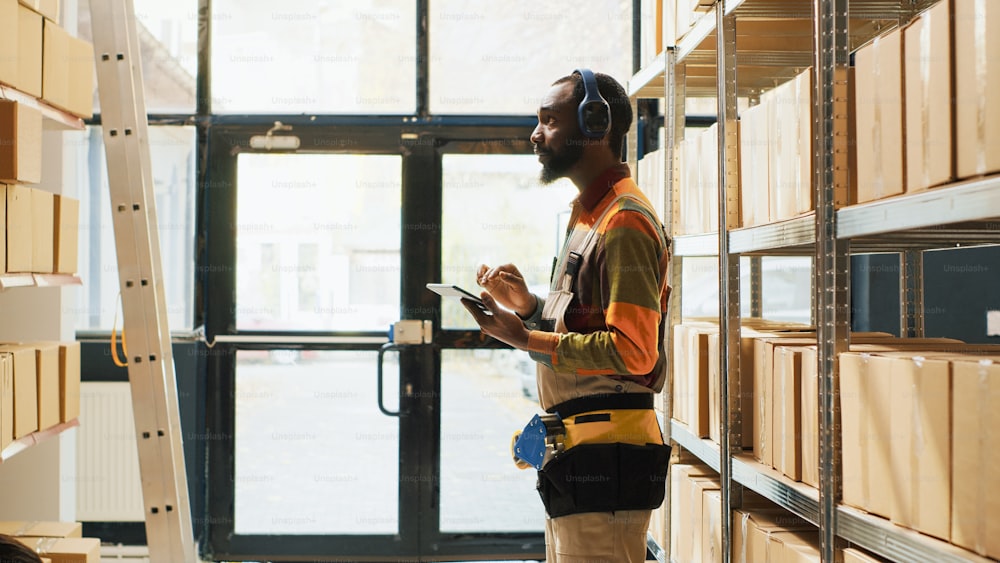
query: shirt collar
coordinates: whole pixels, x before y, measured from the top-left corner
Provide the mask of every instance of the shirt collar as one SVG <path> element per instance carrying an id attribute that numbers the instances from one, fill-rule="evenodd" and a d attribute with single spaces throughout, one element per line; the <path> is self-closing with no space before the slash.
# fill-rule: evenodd
<path id="1" fill-rule="evenodd" d="M 608 168 L 582 191 L 578 199 L 579 202 L 588 212 L 593 211 L 596 206 L 611 189 L 617 183 L 621 180 L 630 177 L 630 170 L 627 163 L 622 162 Z"/>

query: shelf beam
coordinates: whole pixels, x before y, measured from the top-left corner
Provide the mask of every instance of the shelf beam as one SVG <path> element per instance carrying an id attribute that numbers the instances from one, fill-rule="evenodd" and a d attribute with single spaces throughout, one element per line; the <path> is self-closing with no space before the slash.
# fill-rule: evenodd
<path id="1" fill-rule="evenodd" d="M 69 429 L 79 425 L 78 419 L 74 419 L 46 429 L 34 432 L 14 441 L 0 452 L 0 463 L 5 462 L 15 455 L 41 442 L 58 435 Z"/>
<path id="2" fill-rule="evenodd" d="M 837 237 L 845 239 L 911 229 L 917 229 L 977 220 L 1000 218 L 1000 174 L 989 177 L 965 181 L 944 187 L 931 189 L 927 191 L 843 208 L 838 213 Z M 1000 231 L 1000 219 L 987 227 Z"/>
<path id="3" fill-rule="evenodd" d="M 84 121 L 80 118 L 57 108 L 44 101 L 6 85 L 0 85 L 0 99 L 12 100 L 30 107 L 40 112 L 45 120 L 44 123 L 54 125 L 56 129 L 71 130 L 83 130 L 85 127 Z"/>
<path id="4" fill-rule="evenodd" d="M 645 67 L 641 69 L 628 81 L 627 88 L 629 98 L 662 98 L 665 94 L 664 77 L 666 65 L 666 52 L 661 52 Z"/>

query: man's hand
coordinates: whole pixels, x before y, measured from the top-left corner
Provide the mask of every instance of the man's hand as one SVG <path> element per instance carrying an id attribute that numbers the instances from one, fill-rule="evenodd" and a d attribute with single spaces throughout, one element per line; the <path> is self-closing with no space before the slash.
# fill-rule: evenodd
<path id="1" fill-rule="evenodd" d="M 520 350 L 527 350 L 529 332 L 525 327 L 522 321 L 513 313 L 500 307 L 495 299 L 487 292 L 482 292 L 481 298 L 485 306 L 493 314 L 487 314 L 480 310 L 472 301 L 463 298 L 461 302 L 473 316 L 479 325 L 483 333 Z"/>
<path id="2" fill-rule="evenodd" d="M 488 291 L 493 298 L 501 305 L 516 312 L 523 318 L 529 317 L 534 312 L 537 305 L 537 298 L 529 292 L 523 277 L 514 264 L 505 264 L 491 269 L 485 265 L 480 265 L 477 274 L 477 283 Z"/>

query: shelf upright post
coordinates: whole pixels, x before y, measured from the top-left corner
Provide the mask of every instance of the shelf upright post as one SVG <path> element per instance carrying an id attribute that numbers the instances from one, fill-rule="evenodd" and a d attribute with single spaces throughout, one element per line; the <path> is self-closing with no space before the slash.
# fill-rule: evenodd
<path id="1" fill-rule="evenodd" d="M 924 336 L 924 321 L 923 252 L 919 250 L 906 250 L 900 254 L 900 309 L 901 317 L 900 336 L 911 338 Z"/>
<path id="2" fill-rule="evenodd" d="M 759 319 L 762 315 L 762 256 L 752 256 L 749 258 L 750 272 L 750 317 Z"/>
<path id="3" fill-rule="evenodd" d="M 731 254 L 729 248 L 729 229 L 738 227 L 739 196 L 738 189 L 739 178 L 737 129 L 736 16 L 727 13 L 721 0 L 716 9 L 718 116 L 718 136 L 719 220 L 718 253 L 720 280 L 719 352 L 720 402 L 720 472 L 722 504 L 721 528 L 724 563 L 730 563 L 732 548 L 732 509 L 742 504 L 742 487 L 732 479 L 733 455 L 742 452 L 740 397 L 740 288 L 739 255 Z"/>
<path id="4" fill-rule="evenodd" d="M 815 317 L 817 325 L 818 350 L 820 451 L 819 456 L 820 483 L 819 500 L 820 548 L 823 563 L 833 562 L 837 553 L 836 516 L 842 495 L 841 432 L 840 426 L 838 354 L 848 348 L 849 328 L 849 248 L 847 241 L 837 239 L 836 204 L 844 201 L 848 179 L 847 107 L 848 33 L 848 0 L 814 0 L 814 93 L 813 100 L 814 198 L 816 210 L 815 283 L 817 294 Z"/>
<path id="5" fill-rule="evenodd" d="M 90 4 L 105 150 L 124 318 L 124 330 L 128 332 L 129 349 L 128 366 L 144 505 L 144 516 L 150 559 L 153 563 L 197 562 L 182 444 L 178 398 L 167 316 L 157 224 L 146 111 L 133 0 L 91 0 Z"/>
<path id="6" fill-rule="evenodd" d="M 667 47 L 665 59 L 666 67 L 664 76 L 665 129 L 664 165 L 665 181 L 664 221 L 667 232 L 672 239 L 676 230 L 674 213 L 679 207 L 677 183 L 680 176 L 676 154 L 676 144 L 684 137 L 685 109 L 685 77 L 684 66 L 677 63 L 677 53 L 675 47 Z M 667 380 L 664 386 L 663 405 L 665 433 L 670 439 L 674 388 L 673 327 L 681 322 L 683 258 L 672 255 L 668 271 L 669 281 L 672 289 L 668 304 L 668 321 L 666 328 L 665 352 L 667 356 Z M 664 511 L 666 530 L 668 537 L 672 526 L 670 506 Z M 663 547 L 665 561 L 671 561 L 671 547 L 669 539 Z M 669 503 L 672 496 L 671 479 L 667 479 L 665 499 Z"/>

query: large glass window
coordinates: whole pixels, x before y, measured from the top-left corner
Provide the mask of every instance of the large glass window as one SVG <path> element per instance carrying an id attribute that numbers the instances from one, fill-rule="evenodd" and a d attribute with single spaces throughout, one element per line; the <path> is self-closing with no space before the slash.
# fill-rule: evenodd
<path id="1" fill-rule="evenodd" d="M 386 330 L 399 316 L 400 290 L 400 244 L 401 160 L 399 156 L 311 154 L 295 155 L 241 154 L 238 161 L 237 252 L 237 294 L 236 323 L 239 330 L 349 331 L 364 330 Z"/>
<path id="2" fill-rule="evenodd" d="M 286 0 L 278 3 L 268 0 L 213 0 L 212 5 L 212 71 L 213 113 L 274 113 L 278 114 L 327 113 L 412 114 L 416 106 L 416 7 L 414 1 L 384 0 L 358 0 L 347 2 L 324 0 Z"/>
<path id="3" fill-rule="evenodd" d="M 191 127 L 158 126 L 148 128 L 163 277 L 169 328 L 189 331 L 193 326 L 194 294 L 195 174 L 195 129 Z M 89 127 L 83 131 L 66 132 L 64 139 L 64 165 L 76 178 L 77 196 L 80 200 L 79 263 L 83 285 L 78 290 L 78 314 L 76 325 L 77 330 L 108 330 L 112 328 L 118 303 L 119 282 L 116 251 L 105 153 L 100 127 Z"/>
<path id="4" fill-rule="evenodd" d="M 569 215 L 569 204 L 578 192 L 571 182 L 564 179 L 547 186 L 542 186 L 537 178 L 541 168 L 534 155 L 444 155 L 443 162 L 442 283 L 454 283 L 471 291 L 476 291 L 475 278 L 479 263 L 491 266 L 514 263 L 525 277 L 530 289 L 543 297 L 547 294 L 553 259 L 563 238 Z M 442 325 L 451 328 L 475 327 L 475 321 L 457 300 L 442 300 Z"/>
<path id="5" fill-rule="evenodd" d="M 145 103 L 148 113 L 194 113 L 196 106 L 197 38 L 198 31 L 197 0 L 173 0 L 166 2 L 159 0 L 134 0 L 134 7 L 137 23 L 137 33 L 142 59 Z M 78 0 L 77 31 L 80 37 L 93 41 L 89 0 Z M 99 105 L 95 82 L 95 112 L 99 112 Z M 64 2 L 64 9 L 71 4 Z"/>
<path id="6" fill-rule="evenodd" d="M 588 0 L 584 3 L 572 0 L 483 2 L 479 0 L 434 0 L 429 10 L 430 72 L 430 112 L 435 113 L 462 114 L 534 114 L 549 85 L 558 78 L 571 73 L 575 68 L 584 67 L 611 75 L 625 86 L 631 75 L 632 0 Z"/>

